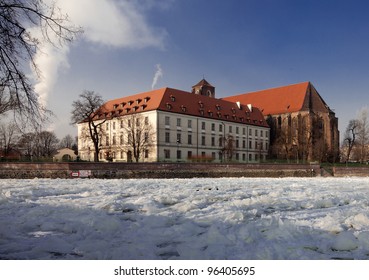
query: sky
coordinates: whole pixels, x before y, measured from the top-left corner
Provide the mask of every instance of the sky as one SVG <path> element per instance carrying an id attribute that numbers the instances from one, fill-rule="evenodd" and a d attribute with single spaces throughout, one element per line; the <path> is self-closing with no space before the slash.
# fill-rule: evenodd
<path id="1" fill-rule="evenodd" d="M 310 81 L 338 118 L 341 138 L 350 119 L 356 118 L 359 111 L 369 105 L 368 89 L 369 85 L 369 16 L 369 2 L 362 0 L 343 1 L 337 0 L 155 0 L 60 0 L 56 2 L 74 24 L 83 28 L 85 32 L 69 45 L 53 50 L 46 46 L 37 56 L 37 61 L 43 76 L 34 83 L 43 103 L 56 114 L 49 126 L 61 138 L 68 134 L 77 135 L 77 128 L 70 125 L 71 105 L 84 90 L 92 90 L 108 100 L 143 92 L 156 88 L 169 87 L 189 91 L 193 85 L 204 78 L 216 88 L 216 97 L 220 98 L 232 95 Z"/>

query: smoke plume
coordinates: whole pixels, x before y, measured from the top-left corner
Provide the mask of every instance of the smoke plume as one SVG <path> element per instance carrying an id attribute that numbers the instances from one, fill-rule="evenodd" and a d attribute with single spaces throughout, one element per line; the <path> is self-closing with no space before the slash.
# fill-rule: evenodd
<path id="1" fill-rule="evenodd" d="M 158 64 L 156 66 L 156 71 L 154 75 L 152 84 L 151 88 L 154 89 L 157 83 L 158 79 L 162 77 L 163 76 L 163 72 L 161 68 L 161 66 L 162 65 Z"/>

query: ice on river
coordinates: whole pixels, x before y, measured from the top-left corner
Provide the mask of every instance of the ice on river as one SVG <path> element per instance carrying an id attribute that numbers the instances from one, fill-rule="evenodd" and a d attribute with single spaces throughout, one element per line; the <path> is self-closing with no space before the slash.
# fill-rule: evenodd
<path id="1" fill-rule="evenodd" d="M 0 259 L 210 259 L 369 259 L 369 178 L 203 178 L 193 179 L 148 179 L 114 180 L 83 179 L 67 180 L 58 179 L 0 180 Z"/>

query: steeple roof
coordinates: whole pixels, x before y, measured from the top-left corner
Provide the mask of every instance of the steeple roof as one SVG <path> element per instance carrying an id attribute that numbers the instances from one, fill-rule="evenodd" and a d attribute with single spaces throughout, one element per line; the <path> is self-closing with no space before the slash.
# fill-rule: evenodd
<path id="1" fill-rule="evenodd" d="M 195 85 L 194 84 L 193 88 L 196 87 L 203 86 L 205 85 L 211 87 L 215 87 L 211 85 L 208 81 L 203 78 L 202 80 Z"/>

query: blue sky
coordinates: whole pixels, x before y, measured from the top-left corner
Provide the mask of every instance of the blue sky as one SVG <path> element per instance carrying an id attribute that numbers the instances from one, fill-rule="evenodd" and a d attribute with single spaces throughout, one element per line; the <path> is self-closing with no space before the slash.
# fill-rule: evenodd
<path id="1" fill-rule="evenodd" d="M 107 100 L 150 90 L 158 63 L 163 71 L 154 88 L 169 87 L 190 91 L 191 87 L 204 77 L 216 87 L 216 96 L 221 97 L 307 81 L 311 82 L 339 119 L 339 126 L 342 136 L 350 118 L 355 118 L 358 111 L 369 104 L 368 90 L 369 86 L 369 1 L 311 0 L 153 0 L 78 0 L 63 0 L 60 5 L 70 16 L 73 21 L 85 28 L 84 36 L 76 40 L 64 53 L 63 63 L 58 64 L 54 80 L 47 92 L 46 104 L 56 115 L 51 127 L 60 138 L 68 134 L 76 135 L 76 128 L 69 125 L 71 104 L 83 90 L 94 90 Z"/>

